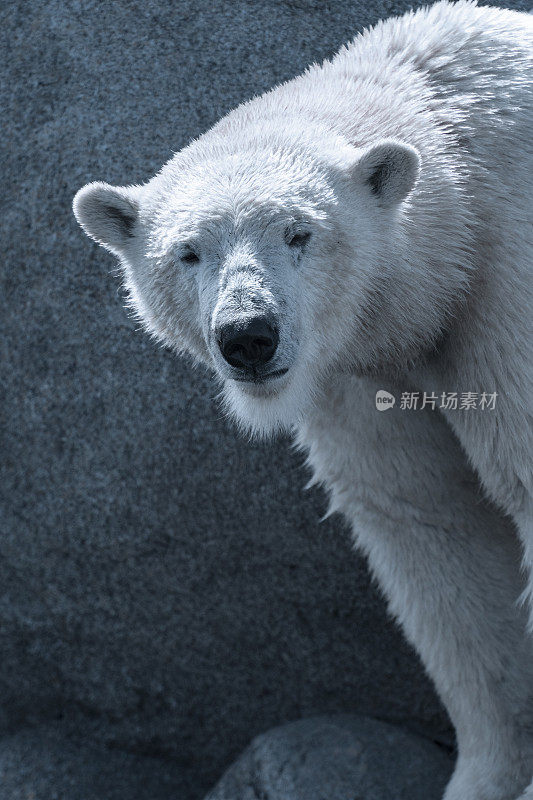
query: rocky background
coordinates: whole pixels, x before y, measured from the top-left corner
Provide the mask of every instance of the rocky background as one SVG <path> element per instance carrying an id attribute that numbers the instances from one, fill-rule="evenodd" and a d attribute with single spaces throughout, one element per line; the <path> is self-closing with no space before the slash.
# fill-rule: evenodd
<path id="1" fill-rule="evenodd" d="M 305 469 L 286 441 L 254 445 L 239 438 L 217 407 L 212 379 L 151 342 L 125 313 L 112 257 L 85 238 L 70 212 L 73 193 L 89 180 L 129 183 L 145 181 L 163 162 L 232 107 L 326 57 L 365 26 L 410 6 L 395 0 L 221 0 L 148 0 L 18 2 L 0 8 L 2 134 L 0 138 L 2 273 L 1 479 L 0 484 L 0 786 L 5 800 L 200 800 L 254 736 L 290 721 L 323 715 L 257 741 L 216 791 L 219 798 L 279 797 L 264 768 L 265 752 L 320 751 L 340 735 L 339 749 L 360 750 L 364 772 L 377 751 L 365 762 L 366 742 L 386 736 L 359 716 L 331 723 L 338 712 L 396 723 L 388 730 L 403 754 L 410 740 L 413 762 L 422 765 L 431 746 L 437 775 L 447 775 L 453 732 L 418 660 L 386 613 L 384 603 L 339 518 L 318 523 L 326 503 L 319 491 L 304 492 Z M 261 772 L 262 788 L 250 794 L 227 788 L 244 770 Z M 382 788 L 360 783 L 364 798 L 401 797 L 383 788 L 388 779 L 380 766 Z M 291 795 L 287 788 L 282 800 L 312 800 L 309 790 Z M 325 744 L 324 724 L 334 739 Z"/>

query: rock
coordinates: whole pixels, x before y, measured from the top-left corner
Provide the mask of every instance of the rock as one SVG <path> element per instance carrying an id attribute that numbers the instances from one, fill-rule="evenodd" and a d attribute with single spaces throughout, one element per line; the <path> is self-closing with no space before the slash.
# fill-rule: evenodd
<path id="1" fill-rule="evenodd" d="M 453 768 L 453 760 L 442 748 L 431 742 L 392 725 L 362 716 L 341 715 L 310 718 L 278 727 L 256 738 L 234 765 L 230 767 L 217 785 L 204 800 L 439 800 Z"/>
<path id="2" fill-rule="evenodd" d="M 175 789 L 181 782 L 179 766 L 164 760 L 107 749 L 101 745 L 76 735 L 67 735 L 60 724 L 50 723 L 24 730 L 0 740 L 0 794 L 3 800 L 181 800 L 181 796 Z"/>

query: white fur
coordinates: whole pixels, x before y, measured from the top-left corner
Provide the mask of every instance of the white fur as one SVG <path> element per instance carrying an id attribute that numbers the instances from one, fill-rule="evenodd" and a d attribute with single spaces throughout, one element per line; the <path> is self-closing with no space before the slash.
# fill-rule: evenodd
<path id="1" fill-rule="evenodd" d="M 444 800 L 514 800 L 527 784 L 533 771 L 533 645 L 526 633 L 526 612 L 516 603 L 522 587 L 520 576 L 520 551 L 511 527 L 482 501 L 475 476 L 469 471 L 458 445 L 440 415 L 428 410 L 410 413 L 397 408 L 378 414 L 374 400 L 377 389 L 386 389 L 398 397 L 400 386 L 392 381 L 341 376 L 324 390 L 320 401 L 298 432 L 297 441 L 307 452 L 315 477 L 331 491 L 331 508 L 341 510 L 352 523 L 356 544 L 367 556 L 371 568 L 388 600 L 389 608 L 420 655 L 456 728 L 459 761 Z"/>
<path id="2" fill-rule="evenodd" d="M 456 727 L 460 757 L 445 800 L 514 800 L 533 776 L 533 664 L 519 593 L 533 594 L 532 351 L 532 115 L 533 19 L 528 15 L 463 3 L 442 2 L 364 32 L 330 61 L 238 108 L 178 154 L 147 185 L 127 188 L 92 183 L 77 194 L 73 210 L 87 234 L 119 256 L 132 307 L 153 336 L 215 368 L 227 410 L 247 432 L 264 435 L 291 428 L 320 481 L 330 490 L 333 510 L 343 511 L 405 631 L 424 661 Z M 271 368 L 288 372 L 265 383 L 241 383 L 218 349 L 215 332 L 222 322 L 240 322 L 265 313 L 279 324 L 279 342 Z M 375 411 L 373 398 L 377 388 L 438 392 L 498 392 L 495 411 L 445 411 L 449 428 L 437 412 Z M 521 584 L 518 550 L 510 527 L 482 502 L 450 428 L 454 430 L 490 498 L 515 519 L 530 573 L 529 590 Z M 303 247 L 289 246 L 293 233 L 311 235 Z"/>

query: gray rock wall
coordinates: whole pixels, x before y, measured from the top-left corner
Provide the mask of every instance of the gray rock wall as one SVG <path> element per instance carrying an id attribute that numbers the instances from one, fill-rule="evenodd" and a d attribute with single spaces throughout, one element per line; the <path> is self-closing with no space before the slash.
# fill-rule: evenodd
<path id="1" fill-rule="evenodd" d="M 319 492 L 304 493 L 301 458 L 288 450 L 287 443 L 251 444 L 238 438 L 215 404 L 212 379 L 150 342 L 124 312 L 111 257 L 84 238 L 70 211 L 72 196 L 86 181 L 143 182 L 170 156 L 235 105 L 329 55 L 364 26 L 409 6 L 407 2 L 241 0 L 217 2 L 148 0 L 19 2 L 3 3 L 0 14 L 2 136 L 1 157 L 2 320 L 0 570 L 0 734 L 25 736 L 35 724 L 130 753 L 171 759 L 175 797 L 197 800 L 254 735 L 282 722 L 318 713 L 357 712 L 395 721 L 449 742 L 449 724 L 416 658 L 386 614 L 384 604 L 339 520 L 317 523 L 326 503 Z"/>

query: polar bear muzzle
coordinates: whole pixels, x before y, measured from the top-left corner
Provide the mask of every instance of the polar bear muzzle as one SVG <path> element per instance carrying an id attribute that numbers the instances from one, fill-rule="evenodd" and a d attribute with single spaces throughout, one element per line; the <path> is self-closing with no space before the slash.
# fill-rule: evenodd
<path id="1" fill-rule="evenodd" d="M 225 323 L 216 333 L 216 338 L 219 349 L 224 359 L 229 365 L 246 373 L 251 373 L 255 375 L 257 370 L 262 368 L 271 360 L 275 353 L 279 342 L 279 332 L 278 327 L 274 320 L 265 316 L 249 318 L 244 324 L 237 321 Z"/>

